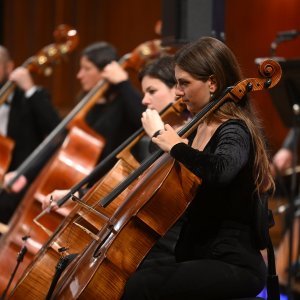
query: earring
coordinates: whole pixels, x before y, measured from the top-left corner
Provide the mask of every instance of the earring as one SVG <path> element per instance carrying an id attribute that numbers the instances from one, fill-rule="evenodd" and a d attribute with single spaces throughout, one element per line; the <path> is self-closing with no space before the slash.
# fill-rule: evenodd
<path id="1" fill-rule="evenodd" d="M 214 95 L 213 93 L 210 93 L 210 97 L 211 99 L 215 96 Z"/>

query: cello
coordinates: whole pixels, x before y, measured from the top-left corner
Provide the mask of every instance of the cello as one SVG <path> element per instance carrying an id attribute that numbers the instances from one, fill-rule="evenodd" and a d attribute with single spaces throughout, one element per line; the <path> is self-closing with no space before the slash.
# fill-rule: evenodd
<path id="1" fill-rule="evenodd" d="M 48 76 L 52 73 L 52 65 L 61 61 L 63 57 L 70 52 L 74 50 L 78 43 L 78 39 L 77 35 L 76 30 L 65 24 L 61 24 L 54 30 L 53 35 L 56 42 L 47 46 L 42 49 L 35 55 L 28 58 L 22 65 L 22 66 L 26 68 L 31 72 L 32 72 Z M 0 181 L 1 181 L 8 168 L 11 161 L 11 157 L 14 146 L 14 141 L 8 137 L 0 136 Z M 3 86 L 0 91 L 0 106 L 4 104 L 10 94 L 12 93 L 16 86 L 14 82 L 8 80 Z"/>
<path id="2" fill-rule="evenodd" d="M 97 135 L 86 125 L 84 120 L 87 113 L 109 86 L 109 85 L 104 79 L 92 89 L 46 139 L 38 148 L 43 149 L 53 138 L 55 139 L 68 127 L 69 133 L 62 146 L 51 160 L 45 166 L 37 179 L 30 187 L 22 201 L 10 224 L 11 229 L 3 238 L 0 242 L 0 256 L 2 260 L 0 264 L 4 264 L 4 253 L 10 253 L 13 258 L 17 248 L 22 242 L 22 237 L 30 235 L 26 242 L 28 251 L 25 258 L 27 260 L 22 263 L 22 268 L 25 268 L 37 252 L 47 240 L 51 232 L 55 230 L 62 220 L 69 213 L 68 209 L 62 212 L 53 212 L 47 215 L 43 220 L 43 224 L 36 223 L 35 219 L 38 215 L 41 209 L 41 201 L 43 197 L 55 189 L 64 189 L 69 188 L 88 174 L 90 173 L 99 158 L 105 143 L 104 139 Z M 125 56 L 124 67 L 140 66 L 147 59 L 155 56 L 160 53 L 160 43 L 153 41 L 138 47 L 129 55 Z M 18 173 L 23 173 L 31 162 L 32 158 L 30 156 L 18 170 Z M 40 151 L 37 148 L 35 152 Z"/>
<path id="3" fill-rule="evenodd" d="M 184 212 L 193 198 L 196 190 L 201 181 L 180 164 L 175 163 L 173 159 L 168 155 L 159 150 L 148 159 L 125 180 L 106 197 L 98 202 L 99 206 L 104 206 L 105 210 L 99 215 L 90 208 L 95 220 L 103 224 L 100 231 L 91 226 L 79 235 L 70 238 L 85 240 L 92 240 L 85 248 L 66 268 L 58 282 L 57 287 L 52 294 L 52 299 L 120 299 L 126 281 L 135 270 L 152 246 L 176 221 Z M 197 128 L 198 124 L 214 110 L 227 100 L 239 101 L 247 92 L 260 90 L 272 87 L 279 81 L 281 73 L 279 65 L 271 61 L 265 61 L 261 67 L 261 74 L 266 78 L 262 79 L 255 78 L 243 80 L 233 87 L 228 88 L 221 99 L 213 100 L 180 131 L 179 135 L 186 138 Z M 107 213 L 111 205 L 121 200 L 121 203 L 111 216 Z M 16 297 L 25 293 L 16 287 L 11 296 Z M 26 287 L 26 293 L 31 296 L 33 285 Z M 170 194 L 170 189 L 174 193 L 172 198 L 165 196 Z M 54 247 L 56 243 L 49 243 L 47 247 Z M 129 185 L 138 179 L 133 187 Z M 125 192 L 126 188 L 130 189 L 129 193 Z"/>

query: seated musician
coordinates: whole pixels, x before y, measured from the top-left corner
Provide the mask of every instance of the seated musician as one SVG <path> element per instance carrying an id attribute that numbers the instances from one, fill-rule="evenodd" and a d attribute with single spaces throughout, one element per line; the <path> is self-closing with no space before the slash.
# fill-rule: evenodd
<path id="1" fill-rule="evenodd" d="M 244 96 L 238 103 L 232 100 L 224 103 L 198 126 L 197 130 L 191 137 L 189 141 L 180 137 L 168 123 L 152 141 L 201 179 L 202 183 L 198 188 L 195 197 L 187 211 L 185 220 L 175 250 L 175 261 L 168 261 L 164 264 L 154 265 L 140 269 L 128 279 L 122 300 L 163 299 L 228 299 L 248 297 L 255 297 L 265 286 L 267 273 L 266 266 L 262 257 L 254 224 L 257 218 L 254 208 L 256 202 L 261 201 L 260 197 L 272 190 L 274 186 L 264 140 L 248 97 Z M 181 48 L 175 56 L 175 72 L 177 84 L 176 95 L 182 97 L 189 111 L 194 114 L 198 113 L 212 100 L 219 97 L 226 87 L 234 85 L 242 79 L 241 71 L 234 55 L 227 46 L 217 39 L 205 37 Z M 152 123 L 152 115 L 150 111 L 143 118 L 143 123 Z M 169 188 L 169 197 L 174 197 Z"/>

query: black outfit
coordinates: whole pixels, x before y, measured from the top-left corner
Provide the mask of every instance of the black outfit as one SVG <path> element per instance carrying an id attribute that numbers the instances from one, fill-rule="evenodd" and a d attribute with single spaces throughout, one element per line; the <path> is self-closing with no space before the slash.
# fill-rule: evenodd
<path id="1" fill-rule="evenodd" d="M 267 274 L 265 263 L 255 242 L 253 223 L 255 219 L 253 205 L 255 198 L 255 188 L 253 176 L 253 170 L 254 152 L 249 131 L 242 121 L 230 120 L 221 125 L 215 132 L 203 151 L 198 151 L 183 143 L 178 144 L 173 147 L 170 154 L 203 180 L 197 192 L 195 198 L 186 212 L 186 219 L 180 234 L 176 247 L 175 256 L 176 262 L 147 267 L 140 269 L 128 280 L 122 300 L 163 299 L 226 299 L 255 296 L 264 288 Z"/>
<path id="2" fill-rule="evenodd" d="M 38 87 L 31 97 L 26 98 L 23 91 L 17 88 L 15 90 L 10 104 L 10 108 L 7 133 L 7 136 L 13 139 L 15 143 L 12 155 L 12 160 L 8 171 L 15 170 L 32 152 L 57 125 L 59 123 L 60 119 L 58 114 L 51 104 L 49 93 L 45 89 Z M 9 194 L 4 191 L 0 194 L 0 222 L 7 223 L 12 215 L 23 196 L 25 192 L 25 188 L 22 193 L 16 194 Z M 37 174 L 36 168 L 32 168 L 28 173 L 24 174 L 30 183 L 34 179 Z"/>

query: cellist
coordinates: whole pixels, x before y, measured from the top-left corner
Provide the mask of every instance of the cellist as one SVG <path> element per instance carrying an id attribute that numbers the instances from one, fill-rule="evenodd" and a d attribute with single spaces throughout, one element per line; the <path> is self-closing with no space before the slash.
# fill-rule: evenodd
<path id="1" fill-rule="evenodd" d="M 190 137 L 189 141 L 178 136 L 175 130 L 166 124 L 162 130 L 152 138 L 152 141 L 195 174 L 201 178 L 202 182 L 186 214 L 187 218 L 184 223 L 175 250 L 176 261 L 140 269 L 131 276 L 126 285 L 122 300 L 147 299 L 227 299 L 249 297 L 255 297 L 265 286 L 267 273 L 253 225 L 257 217 L 254 210 L 255 202 L 275 187 L 270 170 L 269 159 L 266 152 L 265 143 L 257 117 L 251 107 L 248 97 L 246 96 L 240 102 L 228 101 L 222 105 L 199 125 L 196 132 Z M 242 79 L 241 71 L 235 56 L 225 44 L 214 38 L 204 37 L 180 49 L 175 56 L 175 74 L 177 82 L 176 95 L 182 97 L 192 115 L 198 112 L 213 99 L 219 97 L 224 89 L 235 84 Z M 143 117 L 143 123 L 151 123 L 153 119 L 151 113 L 157 117 L 154 111 Z"/>
<path id="2" fill-rule="evenodd" d="M 12 138 L 15 144 L 12 155 L 12 160 L 9 167 L 9 171 L 16 169 L 25 159 L 55 127 L 59 123 L 60 117 L 51 102 L 49 93 L 43 88 L 36 85 L 28 70 L 23 67 L 14 68 L 14 63 L 6 47 L 0 46 L 0 88 L 4 85 L 7 80 L 14 81 L 18 87 L 8 97 L 5 103 L 0 106 L 0 135 Z M 15 210 L 22 196 L 25 191 L 23 189 L 20 194 L 11 194 L 3 191 L 0 197 L 0 222 L 7 223 Z M 29 181 L 33 180 L 35 175 L 33 171 L 26 175 Z M 21 179 L 21 186 L 24 186 L 25 177 Z"/>

